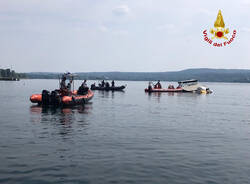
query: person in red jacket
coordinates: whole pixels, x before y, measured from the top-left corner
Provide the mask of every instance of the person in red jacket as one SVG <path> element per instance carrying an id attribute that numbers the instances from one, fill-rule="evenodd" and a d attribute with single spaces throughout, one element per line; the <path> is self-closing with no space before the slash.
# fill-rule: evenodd
<path id="1" fill-rule="evenodd" d="M 158 81 L 155 86 L 156 86 L 157 89 L 161 89 L 162 87 L 159 79 Z"/>

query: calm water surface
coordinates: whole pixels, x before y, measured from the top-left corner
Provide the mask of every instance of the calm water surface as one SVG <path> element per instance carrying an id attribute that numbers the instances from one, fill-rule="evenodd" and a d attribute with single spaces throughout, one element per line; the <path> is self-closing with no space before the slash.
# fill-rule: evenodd
<path id="1" fill-rule="evenodd" d="M 62 183 L 105 184 L 116 183 L 157 184 L 168 183 L 177 184 L 181 183 L 220 184 L 250 183 L 250 84 L 205 83 L 215 92 L 211 95 L 181 94 L 145 94 L 143 90 L 148 82 L 116 82 L 129 85 L 125 92 L 96 92 L 92 102 L 82 107 L 58 109 L 44 109 L 32 105 L 29 100 L 29 96 L 34 93 L 40 93 L 43 88 L 53 90 L 58 84 L 58 80 L 24 80 L 17 82 L 0 82 L 0 183 L 21 183 L 25 184 L 34 183 Z M 79 86 L 80 80 L 74 85 Z"/>

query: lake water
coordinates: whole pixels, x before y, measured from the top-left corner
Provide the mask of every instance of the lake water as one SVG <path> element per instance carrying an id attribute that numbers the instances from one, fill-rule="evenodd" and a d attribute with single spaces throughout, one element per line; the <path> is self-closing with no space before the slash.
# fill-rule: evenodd
<path id="1" fill-rule="evenodd" d="M 117 84 L 128 84 L 126 92 L 103 92 L 95 91 L 95 95 L 91 102 L 83 107 L 56 109 L 44 109 L 32 105 L 29 100 L 29 96 L 34 93 L 40 93 L 43 88 L 53 90 L 58 84 L 58 80 L 23 80 L 18 82 L 0 82 L 0 183 L 17 183 L 21 184 L 58 183 L 107 184 L 115 183 L 128 184 L 161 184 L 165 183 L 178 184 L 182 183 L 203 184 L 223 184 L 250 183 L 250 84 L 204 83 L 214 91 L 212 95 L 184 94 L 155 94 L 149 95 L 143 92 L 148 82 L 117 82 Z M 80 81 L 76 81 L 75 86 L 79 86 Z M 166 82 L 162 82 L 163 86 L 166 86 Z M 89 86 L 92 81 L 88 81 Z"/>

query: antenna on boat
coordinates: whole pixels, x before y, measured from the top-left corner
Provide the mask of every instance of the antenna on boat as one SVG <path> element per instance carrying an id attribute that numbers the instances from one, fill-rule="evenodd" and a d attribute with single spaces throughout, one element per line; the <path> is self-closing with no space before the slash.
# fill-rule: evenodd
<path id="1" fill-rule="evenodd" d="M 70 73 L 70 75 L 73 85 L 72 83 L 73 87 L 73 92 L 74 90 L 74 78 L 76 75 L 77 74 Z"/>
<path id="2" fill-rule="evenodd" d="M 59 90 L 60 88 L 60 83 L 61 83 L 60 79 L 60 75 L 58 75 L 59 83 Z"/>
<path id="3" fill-rule="evenodd" d="M 74 76 L 72 75 L 73 87 L 73 92 L 74 90 Z"/>

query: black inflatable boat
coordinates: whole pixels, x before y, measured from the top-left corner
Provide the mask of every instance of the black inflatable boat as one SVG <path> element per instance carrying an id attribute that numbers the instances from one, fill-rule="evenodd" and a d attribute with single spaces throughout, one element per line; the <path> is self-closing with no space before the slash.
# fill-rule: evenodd
<path id="1" fill-rule="evenodd" d="M 125 85 L 112 87 L 113 86 L 109 87 L 107 87 L 95 86 L 93 83 L 91 86 L 91 90 L 95 90 L 110 91 L 121 91 L 127 87 Z"/>

